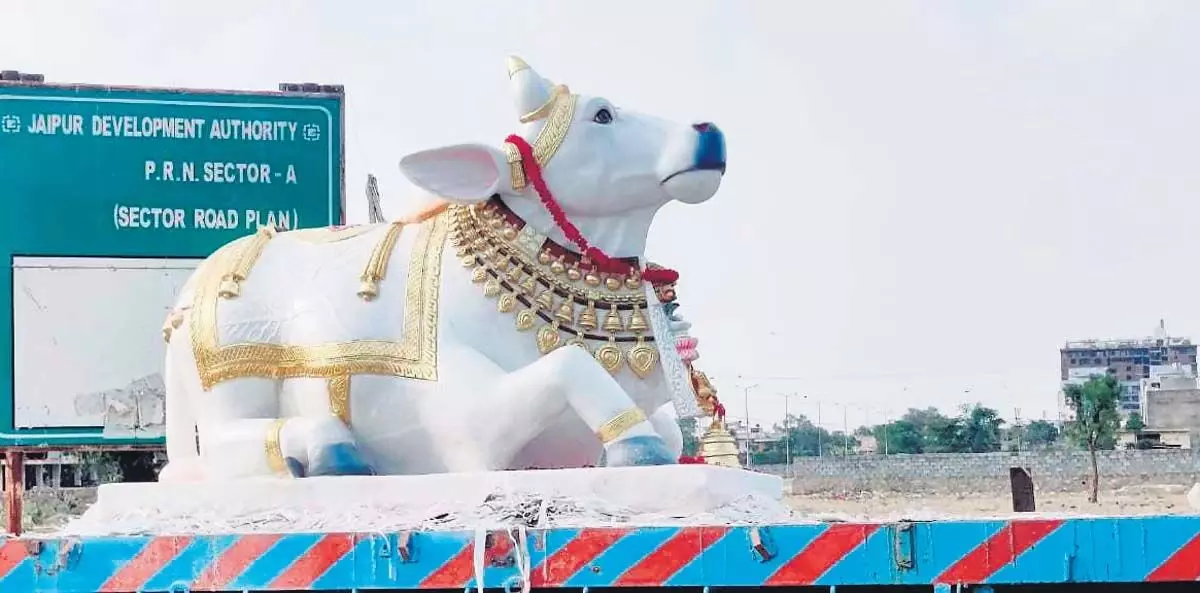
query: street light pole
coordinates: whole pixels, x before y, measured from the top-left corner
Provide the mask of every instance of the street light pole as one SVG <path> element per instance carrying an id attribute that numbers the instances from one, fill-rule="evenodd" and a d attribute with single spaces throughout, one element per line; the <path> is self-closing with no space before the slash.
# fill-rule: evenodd
<path id="1" fill-rule="evenodd" d="M 748 395 L 751 389 L 758 386 L 758 383 L 745 386 L 743 390 L 744 400 L 744 411 L 746 438 L 746 449 L 745 460 L 747 468 L 752 467 L 752 431 L 750 423 L 748 400 Z"/>
<path id="2" fill-rule="evenodd" d="M 784 433 L 785 431 L 785 474 L 791 477 L 792 458 L 790 450 L 790 442 L 791 438 L 790 427 L 790 417 L 789 404 L 791 393 L 784 394 L 785 404 Z"/>
<path id="3" fill-rule="evenodd" d="M 844 458 L 848 457 L 848 445 L 849 441 L 848 424 L 847 406 L 844 402 L 842 405 L 843 413 L 843 454 Z"/>
<path id="4" fill-rule="evenodd" d="M 817 416 L 817 426 L 818 448 L 818 453 L 819 457 L 823 457 L 822 429 L 821 408 L 821 404 L 820 400 L 816 400 Z"/>

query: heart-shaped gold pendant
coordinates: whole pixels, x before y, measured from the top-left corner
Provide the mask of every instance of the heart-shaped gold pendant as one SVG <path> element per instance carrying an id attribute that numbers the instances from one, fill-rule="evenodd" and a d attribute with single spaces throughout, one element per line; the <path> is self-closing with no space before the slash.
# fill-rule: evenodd
<path id="1" fill-rule="evenodd" d="M 560 346 L 562 342 L 561 335 L 556 327 L 549 325 L 544 325 L 538 331 L 536 335 L 536 342 L 539 352 L 543 355 L 547 354 Z"/>
<path id="2" fill-rule="evenodd" d="M 480 283 L 484 282 L 487 278 L 488 274 L 486 268 L 480 267 L 476 267 L 472 272 L 471 279 L 473 283 Z"/>
<path id="3" fill-rule="evenodd" d="M 519 331 L 526 331 L 532 328 L 536 320 L 536 315 L 533 309 L 523 309 L 516 314 L 516 329 Z"/>
<path id="4" fill-rule="evenodd" d="M 499 296 L 497 303 L 497 310 L 502 313 L 511 313 L 515 308 L 516 304 L 516 300 L 513 294 L 507 292 Z"/>
<path id="5" fill-rule="evenodd" d="M 496 296 L 500 293 L 501 287 L 498 281 L 493 278 L 486 281 L 483 287 L 483 293 L 486 297 L 491 298 Z"/>
<path id="6" fill-rule="evenodd" d="M 628 357 L 629 366 L 640 378 L 644 379 L 649 376 L 654 369 L 658 361 L 658 353 L 656 348 L 641 341 L 635 346 L 629 350 Z"/>
<path id="7" fill-rule="evenodd" d="M 581 338 L 577 336 L 572 338 L 565 343 L 565 346 L 576 346 L 582 348 L 586 352 L 590 353 L 590 349 L 586 341 Z"/>
<path id="8" fill-rule="evenodd" d="M 621 350 L 611 342 L 598 348 L 594 353 L 594 357 L 602 366 L 607 371 L 611 374 L 617 373 L 621 365 L 623 356 Z"/>

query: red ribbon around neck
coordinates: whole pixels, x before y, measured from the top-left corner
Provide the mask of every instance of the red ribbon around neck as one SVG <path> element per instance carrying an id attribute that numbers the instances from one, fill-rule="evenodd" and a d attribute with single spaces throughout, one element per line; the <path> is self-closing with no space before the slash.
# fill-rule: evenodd
<path id="1" fill-rule="evenodd" d="M 525 139 L 517 135 L 510 135 L 506 140 L 517 148 L 521 155 L 524 174 L 534 188 L 544 206 L 550 214 L 557 227 L 562 231 L 566 238 L 576 245 L 584 256 L 594 263 L 599 271 L 610 273 L 627 273 L 635 271 L 635 267 L 611 257 L 600 249 L 591 245 L 567 217 L 565 212 L 554 198 L 545 182 L 540 165 L 536 161 L 532 147 Z M 663 268 L 647 268 L 640 271 L 641 278 L 654 284 L 670 284 L 677 281 L 679 274 L 674 270 Z"/>

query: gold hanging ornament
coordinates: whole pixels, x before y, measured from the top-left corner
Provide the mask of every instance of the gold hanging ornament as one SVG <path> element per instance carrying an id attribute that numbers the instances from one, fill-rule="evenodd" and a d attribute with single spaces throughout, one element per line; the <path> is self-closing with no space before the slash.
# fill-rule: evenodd
<path id="1" fill-rule="evenodd" d="M 516 315 L 515 324 L 517 330 L 522 332 L 527 331 L 535 325 L 537 316 L 535 309 L 530 308 L 520 310 Z"/>
<path id="2" fill-rule="evenodd" d="M 536 342 L 539 352 L 543 355 L 547 354 L 557 348 L 561 345 L 561 336 L 556 325 L 551 324 L 541 326 L 536 335 Z"/>
<path id="3" fill-rule="evenodd" d="M 629 366 L 639 378 L 645 379 L 651 374 L 658 362 L 658 353 L 657 348 L 645 343 L 642 334 L 649 327 L 641 310 L 636 305 L 631 315 L 628 330 L 635 333 L 637 337 L 636 345 L 629 350 L 628 357 Z"/>
<path id="4" fill-rule="evenodd" d="M 660 360 L 645 313 L 646 297 L 640 290 L 642 281 L 638 273 L 625 274 L 601 273 L 585 258 L 575 261 L 568 260 L 569 254 L 554 255 L 552 249 L 535 247 L 530 238 L 538 235 L 517 230 L 497 209 L 495 203 L 484 206 L 453 206 L 456 226 L 453 237 L 464 265 L 471 268 L 471 282 L 482 285 L 482 291 L 487 298 L 497 298 L 496 307 L 499 313 L 515 313 L 515 327 L 521 333 L 535 329 L 534 340 L 540 354 L 545 355 L 563 346 L 578 346 L 591 354 L 607 372 L 615 375 L 626 363 L 638 378 L 648 378 Z M 622 308 L 631 309 L 627 319 L 621 313 Z M 598 307 L 607 310 L 601 322 Z M 623 348 L 621 342 L 633 342 L 632 347 Z M 576 302 L 586 304 L 577 312 Z M 529 306 L 521 308 L 520 303 L 525 299 Z M 590 333 L 601 329 L 602 336 Z M 594 348 L 588 342 L 600 342 Z M 601 293 L 590 287 L 600 287 Z"/>
<path id="5" fill-rule="evenodd" d="M 510 313 L 515 309 L 517 301 L 515 297 L 512 293 L 506 292 L 501 295 L 497 302 L 497 310 L 501 313 Z"/>
<path id="6" fill-rule="evenodd" d="M 610 337 L 610 341 L 597 349 L 593 355 L 603 368 L 611 374 L 615 374 L 620 369 L 623 359 L 623 354 L 620 348 L 615 345 L 615 338 Z"/>
<path id="7" fill-rule="evenodd" d="M 586 331 L 594 331 L 598 326 L 598 321 L 594 301 L 588 301 L 587 307 L 580 315 L 578 322 L 579 327 Z"/>
<path id="8" fill-rule="evenodd" d="M 615 334 L 624 331 L 624 324 L 620 316 L 615 307 L 609 309 L 603 325 L 603 329 L 610 334 Z"/>
<path id="9" fill-rule="evenodd" d="M 564 299 L 563 303 L 560 306 L 555 314 L 555 319 L 561 324 L 567 326 L 571 326 L 575 321 L 574 303 L 569 299 Z"/>

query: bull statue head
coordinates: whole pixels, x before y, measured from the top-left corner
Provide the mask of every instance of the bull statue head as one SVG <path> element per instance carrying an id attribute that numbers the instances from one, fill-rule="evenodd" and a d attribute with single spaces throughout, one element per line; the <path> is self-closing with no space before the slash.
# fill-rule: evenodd
<path id="1" fill-rule="evenodd" d="M 573 94 L 566 86 L 555 84 L 540 75 L 519 58 L 509 57 L 508 68 L 512 97 L 521 127 L 518 134 L 531 145 L 546 184 L 566 214 L 592 244 L 616 257 L 642 257 L 648 229 L 658 208 L 673 200 L 695 205 L 715 196 L 726 168 L 724 134 L 713 123 L 678 124 L 618 107 L 604 97 Z M 562 235 L 520 171 L 519 157 L 511 143 L 499 148 L 481 144 L 462 144 L 418 152 L 401 159 L 401 170 L 418 187 L 453 203 L 466 204 L 481 202 L 497 195 L 517 214 L 540 231 L 561 241 Z"/>

